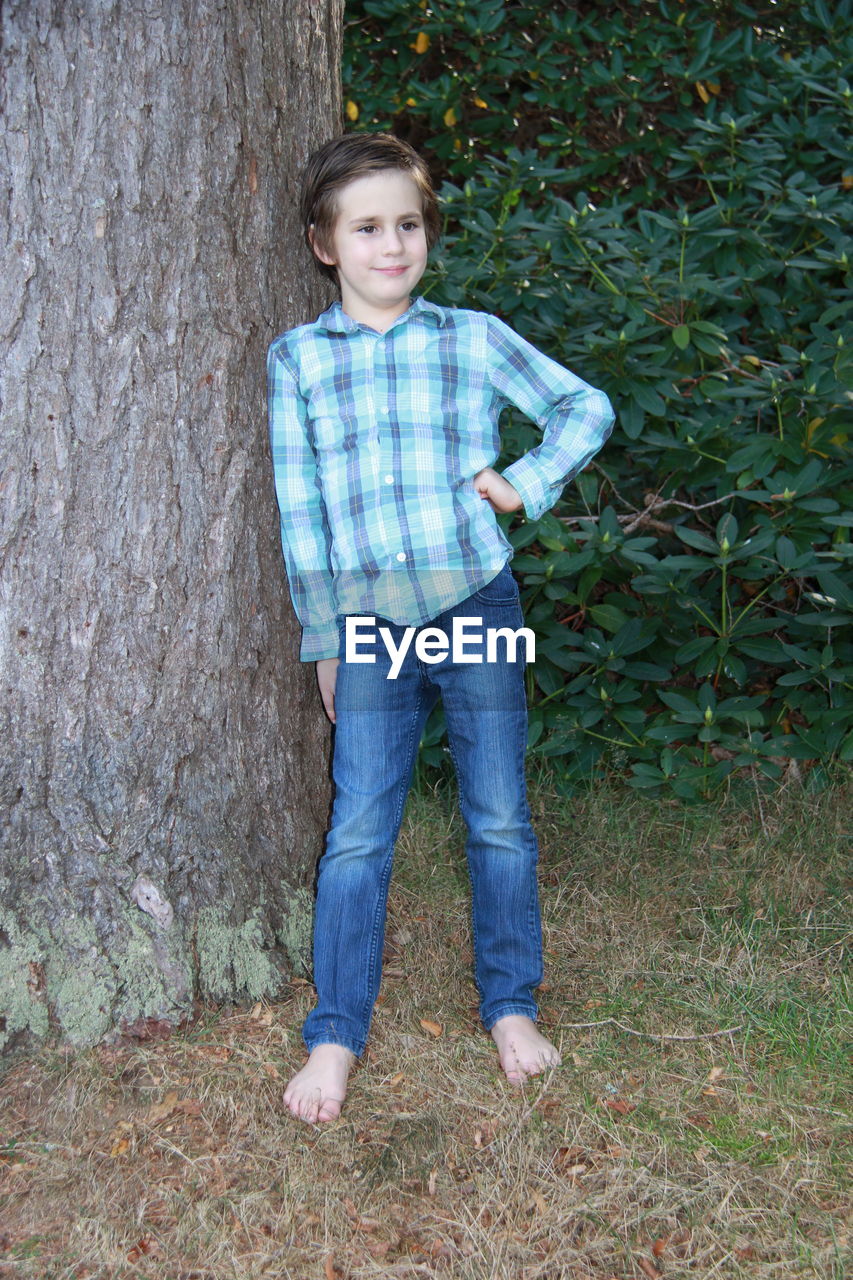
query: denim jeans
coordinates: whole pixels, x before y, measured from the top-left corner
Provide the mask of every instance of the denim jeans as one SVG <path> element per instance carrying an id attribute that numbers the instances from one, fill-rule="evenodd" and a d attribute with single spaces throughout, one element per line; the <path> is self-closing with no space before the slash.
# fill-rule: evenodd
<path id="1" fill-rule="evenodd" d="M 318 874 L 314 940 L 314 979 L 319 1001 L 304 1023 L 303 1036 L 309 1050 L 322 1043 L 336 1043 L 362 1055 L 380 982 L 386 905 L 394 849 L 420 738 L 428 713 L 440 695 L 443 699 L 451 754 L 458 778 L 460 807 L 467 829 L 466 855 L 471 882 L 475 977 L 480 996 L 480 1014 L 486 1030 L 508 1013 L 537 1017 L 533 990 L 542 980 L 542 944 L 536 871 L 537 847 L 527 804 L 524 769 L 527 729 L 523 640 L 512 662 L 503 641 L 497 640 L 498 661 L 474 663 L 453 661 L 453 653 L 435 664 L 420 660 L 412 643 L 395 680 L 386 678 L 392 662 L 381 640 L 374 647 L 376 663 L 346 662 L 342 635 L 341 661 L 337 673 L 333 769 L 335 791 L 331 826 Z M 480 629 L 523 626 L 516 584 L 508 565 L 481 590 L 429 623 L 451 636 L 454 617 L 482 620 Z M 399 645 L 405 628 L 379 619 Z M 477 652 L 469 637 L 479 629 L 470 624 L 467 653 Z"/>

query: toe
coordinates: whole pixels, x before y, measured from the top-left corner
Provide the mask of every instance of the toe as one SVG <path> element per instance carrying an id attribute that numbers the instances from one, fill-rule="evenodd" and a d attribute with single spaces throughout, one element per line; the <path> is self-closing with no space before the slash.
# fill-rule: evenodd
<path id="1" fill-rule="evenodd" d="M 340 1116 L 342 1108 L 341 1103 L 336 1100 L 328 1099 L 323 1102 L 319 1108 L 317 1116 L 317 1122 L 323 1123 L 335 1120 Z"/>
<path id="2" fill-rule="evenodd" d="M 309 1097 L 305 1099 L 300 1115 L 302 1119 L 308 1123 L 316 1124 L 319 1111 L 319 1103 L 316 1097 Z"/>

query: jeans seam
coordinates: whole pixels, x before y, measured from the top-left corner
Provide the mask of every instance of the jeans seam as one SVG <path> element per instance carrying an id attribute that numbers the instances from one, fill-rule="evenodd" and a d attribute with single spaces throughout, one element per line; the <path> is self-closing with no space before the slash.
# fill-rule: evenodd
<path id="1" fill-rule="evenodd" d="M 415 727 L 418 721 L 423 699 L 419 689 L 409 729 L 409 737 L 407 745 L 407 766 L 403 773 L 399 787 L 393 827 L 393 837 L 380 881 L 380 888 L 374 917 L 368 965 L 367 978 L 368 987 L 360 1018 L 361 1025 L 369 1027 L 375 996 L 371 999 L 371 983 L 376 960 L 377 943 L 381 927 L 384 923 L 387 912 L 387 892 L 393 868 L 393 854 L 406 797 L 408 793 L 413 755 L 413 743 Z"/>
<path id="2" fill-rule="evenodd" d="M 473 974 L 481 1005 L 484 998 L 484 992 L 481 986 L 477 972 L 478 938 L 476 919 L 476 913 L 474 907 L 474 885 L 469 864 L 469 879 L 471 883 L 471 918 L 472 944 L 474 956 Z M 464 813 L 464 793 L 461 773 L 451 737 L 448 733 L 448 746 L 457 780 L 458 800 L 460 811 Z"/>
<path id="3" fill-rule="evenodd" d="M 474 954 L 474 980 L 480 999 L 481 1006 L 484 998 L 484 993 L 480 984 L 477 972 L 478 938 L 476 920 L 476 913 L 474 909 L 474 889 L 473 880 L 469 864 L 469 879 L 471 883 L 471 919 L 472 943 Z M 448 746 L 457 780 L 458 803 L 461 812 L 464 812 L 464 796 L 462 776 L 453 743 L 452 736 L 448 733 Z"/>

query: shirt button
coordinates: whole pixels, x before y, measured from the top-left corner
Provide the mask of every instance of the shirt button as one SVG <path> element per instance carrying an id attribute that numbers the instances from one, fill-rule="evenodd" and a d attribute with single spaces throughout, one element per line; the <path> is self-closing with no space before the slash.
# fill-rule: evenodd
<path id="1" fill-rule="evenodd" d="M 388 415 L 389 410 L 387 405 L 385 405 L 381 407 L 381 413 L 384 415 Z"/>
<path id="2" fill-rule="evenodd" d="M 395 559 L 399 562 L 402 562 L 406 560 L 406 554 L 403 552 L 398 552 Z"/>
<path id="3" fill-rule="evenodd" d="M 394 484 L 394 476 L 390 474 L 384 476 L 384 480 L 386 484 Z"/>

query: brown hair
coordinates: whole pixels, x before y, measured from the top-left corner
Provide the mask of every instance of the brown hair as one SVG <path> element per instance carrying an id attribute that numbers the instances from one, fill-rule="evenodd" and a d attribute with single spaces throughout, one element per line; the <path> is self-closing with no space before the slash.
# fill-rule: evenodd
<path id="1" fill-rule="evenodd" d="M 305 237 L 317 267 L 324 276 L 337 280 L 336 268 L 320 261 L 311 242 L 311 232 L 317 246 L 329 255 L 337 212 L 337 193 L 351 182 L 366 175 L 391 169 L 402 170 L 410 175 L 420 190 L 427 246 L 431 249 L 438 240 L 440 229 L 440 216 L 437 199 L 425 161 L 408 143 L 388 133 L 346 134 L 331 140 L 310 156 L 303 177 L 300 211 Z"/>

